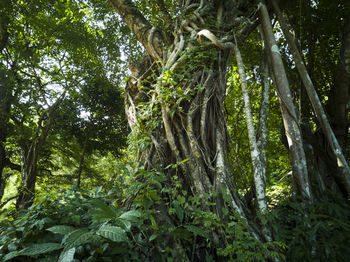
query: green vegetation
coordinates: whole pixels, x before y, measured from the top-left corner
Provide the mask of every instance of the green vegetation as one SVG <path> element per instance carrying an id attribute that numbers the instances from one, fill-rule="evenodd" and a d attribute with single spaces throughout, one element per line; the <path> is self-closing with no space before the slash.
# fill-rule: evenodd
<path id="1" fill-rule="evenodd" d="M 311 261 L 346 261 L 350 254 L 350 129 L 350 2 L 343 0 L 259 1 L 209 0 L 205 1 L 145 0 L 0 0 L 0 261 L 76 262 L 123 261 Z M 287 18 L 286 25 L 292 28 L 298 50 L 292 50 L 280 16 Z M 325 111 L 323 116 L 315 105 L 310 89 L 316 92 Z M 269 28 L 272 24 L 279 51 L 269 36 Z M 300 55 L 306 70 L 298 68 L 296 55 Z M 249 93 L 245 98 L 242 87 L 245 83 Z M 302 77 L 305 72 L 309 80 L 309 86 Z"/>

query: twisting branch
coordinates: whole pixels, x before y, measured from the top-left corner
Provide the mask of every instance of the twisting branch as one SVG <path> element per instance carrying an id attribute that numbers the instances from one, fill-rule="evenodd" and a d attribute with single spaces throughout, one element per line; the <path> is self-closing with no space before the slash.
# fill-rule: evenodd
<path id="1" fill-rule="evenodd" d="M 123 20 L 135 35 L 140 43 L 145 47 L 147 51 L 156 61 L 161 59 L 158 58 L 162 55 L 162 47 L 166 44 L 160 31 L 160 29 L 152 30 L 152 26 L 148 20 L 144 17 L 130 0 L 110 0 L 110 1 L 122 18 Z M 152 41 L 149 41 L 150 36 Z"/>

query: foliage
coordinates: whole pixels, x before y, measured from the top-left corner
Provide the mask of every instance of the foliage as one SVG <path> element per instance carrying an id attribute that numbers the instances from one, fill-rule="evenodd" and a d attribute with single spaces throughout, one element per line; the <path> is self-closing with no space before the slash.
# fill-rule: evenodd
<path id="1" fill-rule="evenodd" d="M 5 188 L 5 200 L 15 196 L 23 177 L 19 173 L 24 150 L 31 146 L 36 137 L 50 120 L 46 113 L 62 94 L 66 94 L 52 116 L 53 122 L 47 137 L 39 151 L 35 204 L 26 210 L 17 211 L 9 203 L 0 210 L 0 261 L 178 261 L 177 255 L 185 254 L 190 261 L 268 261 L 278 257 L 281 261 L 345 261 L 350 255 L 350 203 L 333 193 L 340 188 L 325 185 L 334 191 L 310 204 L 296 198 L 287 147 L 283 146 L 283 126 L 278 98 L 274 90 L 270 89 L 268 124 L 266 188 L 269 212 L 260 215 L 254 208 L 254 195 L 251 160 L 239 77 L 234 62 L 230 57 L 227 67 L 226 84 L 225 115 L 215 111 L 228 127 L 226 136 L 230 138 L 227 155 L 229 173 L 234 179 L 233 186 L 247 201 L 245 220 L 238 214 L 224 191 L 198 196 L 179 173 L 183 165 L 194 163 L 190 157 L 176 163 L 171 163 L 173 156 L 167 148 L 167 140 L 162 138 L 162 104 L 168 107 L 169 118 L 181 128 L 186 122 L 186 111 L 196 95 L 203 96 L 205 87 L 198 84 L 189 85 L 196 73 L 207 74 L 220 51 L 213 45 L 199 45 L 197 39 L 189 40 L 185 33 L 186 47 L 176 55 L 179 57 L 174 68 L 161 68 L 163 61 L 154 62 L 138 89 L 147 98 L 134 104 L 137 108 L 136 123 L 129 137 L 129 148 L 125 150 L 125 137 L 128 130 L 124 114 L 122 90 L 126 83 L 126 55 L 135 60 L 144 54 L 144 50 L 107 1 L 91 0 L 34 0 L 28 1 L 0 0 L 0 140 L 1 165 L 7 163 L 0 176 L 0 189 Z M 329 99 L 336 88 L 337 68 L 343 61 L 339 60 L 342 43 L 340 27 L 348 14 L 350 4 L 344 0 L 334 1 L 319 0 L 315 1 L 279 1 L 294 28 L 308 71 L 323 104 L 331 104 Z M 130 0 L 152 24 L 155 35 L 161 29 L 169 42 L 180 35 L 175 27 L 181 24 L 181 19 L 196 16 L 199 28 L 208 28 L 220 38 L 226 33 L 217 29 L 218 18 L 209 15 L 219 2 L 197 14 L 192 13 L 198 1 L 185 11 L 178 3 L 191 1 L 156 0 Z M 315 116 L 304 92 L 286 43 L 277 24 L 275 30 L 295 102 L 300 111 L 300 122 L 310 124 L 310 133 L 303 132 L 304 139 L 312 144 L 319 170 L 328 164 L 322 160 L 328 157 L 328 146 L 319 130 Z M 260 71 L 263 43 L 256 29 L 239 47 L 244 57 L 255 130 L 259 127 L 259 112 L 262 89 Z M 143 156 L 160 154 L 163 148 L 168 162 L 159 164 L 162 168 L 145 170 L 146 163 L 136 162 Z M 274 242 L 261 241 L 264 237 L 251 234 L 271 227 Z M 85 176 L 80 190 L 72 186 L 76 181 L 78 171 Z M 208 160 L 215 162 L 219 158 L 216 150 Z M 244 4 L 254 1 L 239 1 L 238 8 L 245 10 Z M 257 11 L 252 9 L 248 20 L 254 18 Z M 216 170 L 208 170 L 214 175 L 208 179 L 215 180 Z M 222 41 L 229 41 L 232 35 L 225 35 Z M 162 143 L 156 144 L 153 140 L 159 136 Z M 163 51 L 168 53 L 173 46 L 166 46 Z M 186 139 L 184 145 L 192 146 L 190 139 Z M 176 23 L 167 23 L 169 19 L 177 19 Z M 225 201 L 217 205 L 222 194 Z M 199 117 L 192 120 L 198 126 Z M 204 146 L 199 142 L 199 149 L 204 151 Z M 224 243 L 218 243 L 217 233 Z M 350 152 L 349 142 L 344 151 Z M 325 181 L 332 176 L 326 172 Z M 241 14 L 232 20 L 239 21 Z M 190 131 L 183 128 L 183 135 Z"/>
<path id="2" fill-rule="evenodd" d="M 161 203 L 165 193 L 171 190 L 162 189 L 161 184 L 165 179 L 164 174 L 149 172 L 141 169 L 133 175 L 134 181 L 127 190 L 122 190 L 127 185 L 115 185 L 108 193 L 102 193 L 101 187 L 91 191 L 84 191 L 73 188 L 60 192 L 39 194 L 34 205 L 27 210 L 17 213 L 11 208 L 2 212 L 0 223 L 1 232 L 0 237 L 0 256 L 3 261 L 51 261 L 116 261 L 162 261 L 166 260 L 172 261 L 171 254 L 175 246 L 166 246 L 167 239 L 182 240 L 189 244 L 183 247 L 188 254 L 194 253 L 199 259 L 202 254 L 199 250 L 207 250 L 205 261 L 212 261 L 217 257 L 226 257 L 234 261 L 250 261 L 259 260 L 270 256 L 266 251 L 275 249 L 275 244 L 265 244 L 251 237 L 247 230 L 247 225 L 237 216 L 230 216 L 229 221 L 223 221 L 214 213 L 201 209 L 199 197 L 188 197 L 186 191 L 182 190 L 180 184 L 173 190 L 174 198 L 166 212 L 178 219 L 179 224 L 169 224 L 159 219 L 159 211 L 150 207 Z M 215 250 L 212 232 L 219 228 L 226 232 L 227 240 L 230 244 L 224 249 L 219 249 L 216 255 L 208 250 Z M 119 205 L 127 195 L 135 200 L 130 209 L 126 209 Z M 123 176 L 127 177 L 133 173 L 125 172 Z M 12 217 L 11 221 L 5 217 Z"/>
<path id="3" fill-rule="evenodd" d="M 348 247 L 350 243 L 350 217 L 349 200 L 345 201 L 337 196 L 329 195 L 329 201 L 322 201 L 307 205 L 290 199 L 286 199 L 273 209 L 270 217 L 272 226 L 276 240 L 285 243 L 288 247 L 286 255 L 288 261 L 346 261 L 350 254 Z"/>

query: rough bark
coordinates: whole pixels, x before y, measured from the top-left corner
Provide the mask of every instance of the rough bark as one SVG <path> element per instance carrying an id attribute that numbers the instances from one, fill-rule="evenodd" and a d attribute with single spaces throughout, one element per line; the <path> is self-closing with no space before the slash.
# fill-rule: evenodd
<path id="1" fill-rule="evenodd" d="M 6 181 L 3 175 L 3 171 L 6 166 L 7 160 L 5 149 L 5 143 L 7 138 L 7 134 L 8 124 L 11 106 L 11 91 L 7 80 L 8 76 L 6 75 L 6 71 L 0 68 L 0 202 L 4 193 Z"/>
<path id="2" fill-rule="evenodd" d="M 349 119 L 348 115 L 349 111 L 350 91 L 350 15 L 345 20 L 344 26 L 342 30 L 342 43 L 339 54 L 339 59 L 336 70 L 335 79 L 335 83 L 331 90 L 329 96 L 329 100 L 327 104 L 327 112 L 330 117 L 332 127 L 341 147 L 345 150 L 347 145 L 348 136 L 349 130 Z"/>
<path id="3" fill-rule="evenodd" d="M 146 168 L 162 170 L 171 177 L 174 172 L 180 178 L 183 188 L 191 194 L 200 196 L 204 210 L 212 210 L 223 218 L 222 210 L 224 202 L 222 195 L 228 193 L 231 208 L 248 221 L 246 209 L 243 201 L 239 198 L 233 183 L 232 177 L 227 167 L 227 131 L 223 106 L 226 88 L 225 76 L 229 56 L 233 46 L 228 40 L 233 38 L 232 34 L 228 35 L 225 41 L 221 40 L 233 25 L 234 15 L 228 11 L 235 10 L 231 1 L 206 1 L 199 4 L 186 1 L 187 5 L 182 7 L 184 11 L 177 20 L 175 30 L 175 37 L 171 43 L 166 42 L 160 29 L 152 30 L 152 27 L 129 1 L 121 1 L 111 0 L 113 6 L 146 49 L 147 53 L 140 61 L 128 63 L 132 74 L 126 88 L 126 110 L 133 132 L 138 132 L 138 125 L 143 124 L 143 134 L 147 133 L 152 141 L 151 148 L 141 154 L 141 159 L 146 162 Z M 220 33 L 216 35 L 205 26 L 205 18 L 215 16 L 216 20 L 215 30 Z M 215 210 L 206 204 L 205 196 L 214 193 L 218 193 Z M 253 25 L 249 24 L 236 34 L 236 39 L 241 39 L 247 30 L 251 30 Z M 218 236 L 213 236 L 215 242 L 218 247 L 223 245 L 224 236 L 218 232 Z M 184 162 L 176 169 L 163 169 L 169 165 L 181 162 L 186 159 L 189 161 Z M 152 120 L 158 123 L 156 128 L 148 128 L 147 123 Z M 146 76 L 153 80 L 153 84 L 141 83 Z M 251 232 L 256 238 L 260 238 L 258 233 L 251 228 Z M 140 118 L 148 114 L 150 118 L 146 119 Z M 175 94 L 176 89 L 179 94 Z"/>
<path id="4" fill-rule="evenodd" d="M 338 178 L 338 174 L 336 179 L 341 181 L 345 188 L 348 196 L 350 193 L 350 170 L 341 148 L 335 135 L 329 123 L 327 116 L 319 99 L 310 77 L 308 73 L 305 65 L 296 45 L 294 37 L 290 31 L 291 29 L 286 20 L 282 14 L 276 1 L 272 0 L 273 7 L 276 13 L 285 37 L 294 59 L 297 68 L 312 105 L 315 112 L 316 116 L 327 139 L 331 149 L 336 158 L 336 163 L 342 175 L 339 180 Z M 346 114 L 344 111 L 339 114 L 342 118 L 341 123 L 347 122 Z M 341 108 L 340 111 L 344 110 L 344 103 L 336 107 Z M 347 93 L 346 92 L 342 94 L 346 97 Z M 345 106 L 348 102 L 346 100 Z M 350 39 L 349 42 L 350 45 Z"/>
<path id="5" fill-rule="evenodd" d="M 266 197 L 266 185 L 265 168 L 261 161 L 261 156 L 258 147 L 256 137 L 251 110 L 249 94 L 244 67 L 244 64 L 239 49 L 235 45 L 234 50 L 236 57 L 237 64 L 241 82 L 244 104 L 245 104 L 244 108 L 246 117 L 248 134 L 249 140 L 251 157 L 252 161 L 253 173 L 255 187 L 256 197 L 259 209 L 262 213 L 267 210 Z"/>
<path id="6" fill-rule="evenodd" d="M 84 163 L 87 146 L 87 143 L 89 139 L 89 137 L 87 133 L 86 136 L 83 146 L 82 153 L 80 160 L 78 169 L 77 174 L 77 187 L 80 188 L 81 184 L 81 177 L 84 166 Z"/>
<path id="7" fill-rule="evenodd" d="M 260 18 L 265 42 L 270 54 L 276 89 L 279 97 L 282 113 L 283 121 L 289 146 L 293 172 L 293 175 L 296 186 L 296 190 L 299 194 L 308 199 L 311 200 L 312 196 L 308 174 L 305 154 L 303 146 L 300 127 L 297 118 L 296 110 L 293 102 L 288 80 L 286 74 L 280 52 L 275 40 L 269 15 L 265 4 L 260 3 Z"/>
<path id="8" fill-rule="evenodd" d="M 38 166 L 37 165 L 40 155 L 42 147 L 45 142 L 51 128 L 53 120 L 54 113 L 63 100 L 65 96 L 66 92 L 64 92 L 56 101 L 50 108 L 43 112 L 38 122 L 39 126 L 34 137 L 28 146 L 23 140 L 20 144 L 22 152 L 21 167 L 21 175 L 22 179 L 18 197 L 16 203 L 16 207 L 18 210 L 27 208 L 31 206 L 34 200 L 35 194 L 35 187 L 37 175 Z M 46 121 L 43 120 L 47 117 Z"/>

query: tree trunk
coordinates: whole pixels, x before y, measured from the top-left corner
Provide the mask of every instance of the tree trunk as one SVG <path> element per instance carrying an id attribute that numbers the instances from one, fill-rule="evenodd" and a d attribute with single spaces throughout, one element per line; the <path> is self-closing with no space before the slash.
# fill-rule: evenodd
<path id="1" fill-rule="evenodd" d="M 87 144 L 89 137 L 87 133 L 86 136 L 83 146 L 82 153 L 79 164 L 79 167 L 77 173 L 77 187 L 80 188 L 81 184 L 81 177 L 84 166 L 85 155 L 87 146 Z"/>
<path id="2" fill-rule="evenodd" d="M 302 196 L 312 201 L 312 196 L 307 167 L 305 154 L 303 146 L 300 127 L 297 118 L 296 110 L 292 98 L 287 77 L 284 68 L 283 62 L 277 45 L 274 36 L 271 23 L 267 9 L 265 5 L 261 3 L 260 6 L 260 16 L 265 43 L 270 53 L 271 60 L 275 83 L 280 102 L 282 113 L 283 121 L 289 146 L 293 171 L 293 175 L 297 192 Z"/>
<path id="3" fill-rule="evenodd" d="M 245 77 L 246 77 L 244 67 L 243 61 L 239 49 L 235 45 L 234 50 L 236 56 L 237 64 L 241 82 L 243 98 L 245 106 L 244 106 L 247 124 L 248 136 L 249 140 L 251 157 L 252 161 L 254 182 L 255 186 L 256 197 L 259 209 L 259 211 L 263 213 L 267 211 L 266 194 L 266 179 L 265 175 L 266 171 L 266 166 L 262 162 L 261 150 L 259 150 L 256 136 L 253 123 L 253 119 L 250 107 L 250 101 L 248 88 Z"/>
<path id="4" fill-rule="evenodd" d="M 132 73 L 126 87 L 126 113 L 134 134 L 143 137 L 147 135 L 153 143 L 139 155 L 146 168 L 160 170 L 167 174 L 171 184 L 171 177 L 176 174 L 180 179 L 183 189 L 188 191 L 188 195 L 198 195 L 202 201 L 202 209 L 216 212 L 220 218 L 224 217 L 222 209 L 224 204 L 223 194 L 228 194 L 233 211 L 239 213 L 249 224 L 248 213 L 243 200 L 239 197 L 229 170 L 227 161 L 227 129 L 223 107 L 226 89 L 226 71 L 230 54 L 234 46 L 232 40 L 242 41 L 247 33 L 258 25 L 255 23 L 243 25 L 235 37 L 230 30 L 236 22 L 237 12 L 249 12 L 250 6 L 240 5 L 243 9 L 239 11 L 231 1 L 206 1 L 199 4 L 188 1 L 181 7 L 184 11 L 174 23 L 173 36 L 168 36 L 158 28 L 154 28 L 128 0 L 110 0 L 121 17 L 148 52 L 138 61 L 129 60 L 129 68 Z M 255 230 L 251 226 L 250 230 L 253 236 L 259 239 L 270 240 L 269 236 Z M 215 208 L 207 205 L 206 196 L 217 194 Z M 259 193 L 264 187 L 262 177 L 257 178 Z M 219 235 L 220 240 L 216 241 L 218 247 L 224 245 L 224 236 Z M 206 19 L 211 19 L 216 18 L 215 25 L 206 23 Z M 264 202 L 264 197 L 259 194 L 258 199 Z M 176 166 L 176 168 L 166 169 L 170 165 Z M 266 204 L 260 208 L 266 211 Z"/>
<path id="5" fill-rule="evenodd" d="M 6 158 L 5 146 L 4 146 L 7 138 L 7 134 L 8 124 L 11 106 L 11 89 L 9 85 L 8 74 L 7 70 L 0 68 L 0 203 L 3 196 L 5 188 L 6 181 L 3 175 L 3 171 L 6 165 L 7 157 Z"/>
<path id="6" fill-rule="evenodd" d="M 35 186 L 37 175 L 37 162 L 38 162 L 42 147 L 45 142 L 52 125 L 54 113 L 65 97 L 66 91 L 56 100 L 56 101 L 50 108 L 43 112 L 38 122 L 38 129 L 34 137 L 29 146 L 28 147 L 24 141 L 21 142 L 22 156 L 21 163 L 22 165 L 21 170 L 21 174 L 22 180 L 21 185 L 19 189 L 19 195 L 16 202 L 16 207 L 18 210 L 27 208 L 31 206 L 34 200 L 35 194 Z M 42 125 L 44 121 L 45 116 L 47 116 L 47 119 L 44 125 Z"/>
<path id="7" fill-rule="evenodd" d="M 290 26 L 288 25 L 286 20 L 283 16 L 275 0 L 273 0 L 272 3 L 279 20 L 282 29 L 287 41 L 295 62 L 297 68 L 312 105 L 314 109 L 316 116 L 327 139 L 331 149 L 334 155 L 337 160 L 335 165 L 338 165 L 339 170 L 342 175 L 339 179 L 337 175 L 336 181 L 340 180 L 344 187 L 348 196 L 350 195 L 350 170 L 347 162 L 342 152 L 342 148 L 341 148 L 335 135 L 330 125 L 326 114 L 319 99 L 305 65 L 300 54 L 296 45 L 295 40 L 293 36 L 290 32 Z"/>

